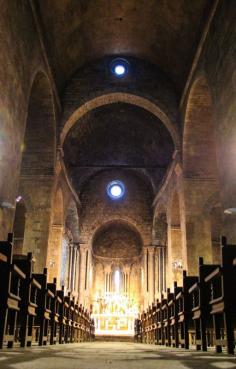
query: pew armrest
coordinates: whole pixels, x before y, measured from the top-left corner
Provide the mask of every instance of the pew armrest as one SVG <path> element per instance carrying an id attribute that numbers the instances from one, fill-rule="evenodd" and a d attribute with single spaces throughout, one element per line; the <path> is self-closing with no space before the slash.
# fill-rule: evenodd
<path id="1" fill-rule="evenodd" d="M 199 285 L 199 282 L 194 283 L 189 289 L 188 292 L 191 293 L 197 289 L 198 289 Z"/>
<path id="2" fill-rule="evenodd" d="M 222 268 L 220 267 L 218 267 L 206 277 L 205 278 L 205 282 L 209 282 L 213 279 L 219 275 L 220 275 L 221 271 Z"/>
<path id="3" fill-rule="evenodd" d="M 7 256 L 0 252 L 0 261 L 7 263 Z"/>
<path id="4" fill-rule="evenodd" d="M 21 279 L 26 279 L 26 274 L 23 272 L 22 271 L 17 265 L 13 263 L 12 266 L 12 271 L 16 273 Z"/>

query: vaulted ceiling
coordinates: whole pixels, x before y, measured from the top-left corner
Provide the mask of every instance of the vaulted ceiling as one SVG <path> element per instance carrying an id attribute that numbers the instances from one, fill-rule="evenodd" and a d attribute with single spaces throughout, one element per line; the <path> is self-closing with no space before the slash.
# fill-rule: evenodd
<path id="1" fill-rule="evenodd" d="M 108 55 L 132 55 L 156 64 L 173 82 L 180 94 L 183 89 L 202 31 L 211 4 L 210 0 L 114 0 L 37 0 L 38 10 L 42 25 L 57 83 L 60 89 L 76 70 L 89 61 Z"/>
<path id="2" fill-rule="evenodd" d="M 102 170 L 115 168 L 128 169 L 132 168 L 137 172 L 148 177 L 154 187 L 158 185 L 171 161 L 174 150 L 173 142 L 169 133 L 161 121 L 152 114 L 141 108 L 130 104 L 122 103 L 116 103 L 95 109 L 81 118 L 68 134 L 63 147 L 66 166 L 75 183 L 75 187 L 79 190 L 83 184 L 89 177 Z"/>

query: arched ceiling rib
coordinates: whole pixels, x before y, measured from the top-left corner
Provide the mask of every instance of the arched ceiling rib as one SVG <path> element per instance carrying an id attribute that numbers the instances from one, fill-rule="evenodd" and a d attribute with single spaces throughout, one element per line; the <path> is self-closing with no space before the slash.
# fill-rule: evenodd
<path id="1" fill-rule="evenodd" d="M 208 0 L 180 0 L 176 1 L 168 0 L 135 0 L 119 1 L 97 0 L 44 0 L 38 2 L 41 19 L 58 85 L 61 89 L 65 83 L 78 68 L 90 61 L 105 55 L 132 55 L 149 61 L 159 66 L 162 71 L 174 82 L 178 91 L 182 91 L 204 23 L 212 2 Z"/>
<path id="2" fill-rule="evenodd" d="M 63 145 L 65 162 L 71 176 L 77 184 L 78 190 L 89 177 L 102 170 L 111 170 L 115 168 L 134 170 L 142 175 L 147 177 L 154 187 L 157 186 L 164 174 L 172 158 L 174 147 L 172 139 L 169 133 L 163 123 L 153 115 L 141 108 L 130 104 L 120 103 L 103 106 L 93 110 L 80 119 L 69 132 Z"/>

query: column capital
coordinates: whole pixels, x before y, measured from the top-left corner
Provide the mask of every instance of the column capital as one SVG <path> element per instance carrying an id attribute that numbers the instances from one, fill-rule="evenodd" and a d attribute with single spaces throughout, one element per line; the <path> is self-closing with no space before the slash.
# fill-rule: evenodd
<path id="1" fill-rule="evenodd" d="M 79 249 L 84 252 L 88 250 L 88 248 L 89 248 L 87 244 L 79 244 Z"/>
<path id="2" fill-rule="evenodd" d="M 155 251 L 155 246 L 153 245 L 148 245 L 150 246 L 146 246 L 147 251 L 150 253 L 154 253 Z"/>

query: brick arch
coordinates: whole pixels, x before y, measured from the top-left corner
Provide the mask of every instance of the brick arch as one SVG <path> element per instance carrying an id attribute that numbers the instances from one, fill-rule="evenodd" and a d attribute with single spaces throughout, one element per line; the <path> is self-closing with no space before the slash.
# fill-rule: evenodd
<path id="1" fill-rule="evenodd" d="M 194 81 L 189 94 L 185 117 L 183 139 L 183 169 L 185 177 L 207 178 L 212 179 L 216 179 L 218 175 L 216 152 L 215 126 L 214 121 L 214 110 L 212 98 L 208 83 L 205 77 L 201 75 Z"/>
<path id="2" fill-rule="evenodd" d="M 160 120 L 161 120 L 169 132 L 173 140 L 176 149 L 180 147 L 180 141 L 178 133 L 176 129 L 173 124 L 169 118 L 157 105 L 145 98 L 134 94 L 117 92 L 103 95 L 96 97 L 86 102 L 75 110 L 67 120 L 64 125 L 60 136 L 61 144 L 60 142 L 62 148 L 65 139 L 69 131 L 73 126 L 82 116 L 86 114 L 90 111 L 101 106 L 119 102 L 127 103 L 133 105 L 140 107 L 148 111 L 154 115 Z"/>
<path id="3" fill-rule="evenodd" d="M 93 250 L 94 244 L 94 243 L 99 234 L 101 234 L 105 229 L 109 229 L 110 228 L 114 225 L 120 225 L 125 227 L 135 234 L 136 234 L 138 239 L 139 239 L 141 247 L 142 247 L 144 243 L 141 232 L 136 224 L 130 222 L 129 220 L 121 218 L 115 218 L 97 225 L 92 235 L 91 236 L 90 243 Z"/>
<path id="4" fill-rule="evenodd" d="M 53 173 L 55 163 L 56 143 L 56 124 L 55 119 L 53 97 L 52 92 L 48 78 L 43 72 L 39 71 L 35 76 L 31 89 L 28 105 L 28 111 L 24 139 L 22 147 L 22 159 L 21 174 L 26 175 L 35 175 L 39 174 L 46 175 Z"/>
<path id="5" fill-rule="evenodd" d="M 24 138 L 22 144 L 22 158 L 19 187 L 19 194 L 23 196 L 27 201 L 27 212 L 23 250 L 24 253 L 32 251 L 36 260 L 35 271 L 40 271 L 45 267 L 47 262 L 48 246 L 51 220 L 52 192 L 53 185 L 56 154 L 56 126 L 53 95 L 50 83 L 46 74 L 41 71 L 37 71 L 32 82 L 31 88 L 28 101 L 28 110 Z"/>

